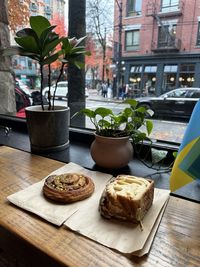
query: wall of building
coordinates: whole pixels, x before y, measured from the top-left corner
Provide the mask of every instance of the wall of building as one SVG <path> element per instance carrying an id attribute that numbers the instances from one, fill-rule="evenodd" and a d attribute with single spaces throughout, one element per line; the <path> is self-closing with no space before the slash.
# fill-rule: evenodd
<path id="1" fill-rule="evenodd" d="M 127 17 L 127 0 L 122 0 L 122 32 L 121 41 L 122 47 L 121 62 L 124 62 L 126 71 L 122 75 L 122 80 L 130 85 L 138 94 L 142 95 L 146 84 L 150 78 L 155 90 L 154 94 L 157 95 L 180 86 L 200 87 L 199 72 L 199 59 L 200 47 L 197 43 L 198 26 L 200 19 L 200 0 L 192 1 L 180 0 L 178 9 L 174 11 L 163 12 L 161 9 L 161 0 L 143 0 L 142 3 L 141 14 Z M 163 25 L 169 24 L 171 25 L 176 24 L 175 32 L 176 32 L 175 38 L 173 46 L 169 45 L 166 47 L 159 46 L 158 40 L 159 28 Z M 126 51 L 125 42 L 125 33 L 130 30 L 135 30 L 140 30 L 140 44 L 137 49 L 130 51 Z M 120 10 L 116 3 L 115 5 L 115 21 L 114 40 L 117 45 L 119 42 L 119 32 Z M 148 73 L 144 71 L 146 66 L 149 70 L 151 66 L 156 66 L 156 73 Z M 118 61 L 120 55 L 116 53 L 113 57 Z M 167 72 L 169 68 L 176 70 Z M 184 71 L 184 69 L 188 69 L 188 71 Z M 133 69 L 135 65 L 137 68 Z"/>

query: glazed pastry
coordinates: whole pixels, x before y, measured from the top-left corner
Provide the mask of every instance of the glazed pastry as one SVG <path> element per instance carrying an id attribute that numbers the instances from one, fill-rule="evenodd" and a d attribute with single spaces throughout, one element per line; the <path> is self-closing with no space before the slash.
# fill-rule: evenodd
<path id="1" fill-rule="evenodd" d="M 154 182 L 153 180 L 127 175 L 120 175 L 109 183 L 108 183 L 104 191 L 100 200 L 99 207 L 100 212 L 103 217 L 109 218 L 115 218 L 130 221 L 134 223 L 141 222 L 147 212 L 151 206 L 153 201 L 154 191 Z"/>
<path id="2" fill-rule="evenodd" d="M 68 203 L 75 202 L 81 200 L 82 200 L 91 196 L 94 191 L 95 187 L 93 182 L 91 178 L 85 175 L 76 173 L 65 173 L 67 174 L 56 175 L 52 175 L 46 178 L 43 188 L 43 194 L 48 198 L 52 200 L 64 203 Z"/>

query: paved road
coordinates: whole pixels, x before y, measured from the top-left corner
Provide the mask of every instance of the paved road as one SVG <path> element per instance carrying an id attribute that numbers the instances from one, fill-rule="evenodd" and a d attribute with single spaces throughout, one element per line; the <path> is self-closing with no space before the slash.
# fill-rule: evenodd
<path id="1" fill-rule="evenodd" d="M 187 123 L 183 122 L 168 121 L 162 120 L 153 120 L 154 126 L 154 128 L 151 135 L 151 138 L 158 140 L 163 140 L 177 143 L 181 143 L 185 130 L 187 126 Z M 86 99 L 86 107 L 95 109 L 100 106 L 104 106 L 111 109 L 115 112 L 117 113 L 121 111 L 125 106 L 125 105 L 121 103 L 123 101 L 110 99 L 105 99 L 101 96 L 97 96 L 96 94 L 90 94 L 89 98 Z M 93 126 L 89 120 L 90 119 L 86 119 L 86 127 L 89 128 L 93 128 Z M 56 104 L 62 105 L 66 106 L 66 100 L 62 100 L 60 101 L 56 101 Z"/>

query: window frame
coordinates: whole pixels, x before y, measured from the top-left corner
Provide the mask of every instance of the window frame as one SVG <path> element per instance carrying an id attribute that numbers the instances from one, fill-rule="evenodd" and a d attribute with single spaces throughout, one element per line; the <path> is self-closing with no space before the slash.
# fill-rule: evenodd
<path id="1" fill-rule="evenodd" d="M 168 0 L 169 4 L 167 5 L 163 5 L 166 0 L 162 0 L 161 2 L 161 6 L 160 8 L 161 12 L 173 12 L 179 10 L 180 2 L 180 0 L 177 0 L 177 4 L 172 4 L 172 1 L 174 0 Z M 178 8 L 175 8 L 176 7 Z"/>
<path id="2" fill-rule="evenodd" d="M 139 29 L 135 29 L 133 30 L 129 30 L 125 31 L 125 46 L 124 48 L 126 52 L 135 51 L 139 50 L 140 46 L 140 31 Z M 132 38 L 131 45 L 128 45 L 127 42 L 127 35 L 129 34 L 132 33 L 131 40 Z M 138 35 L 138 43 L 136 44 L 134 44 L 134 35 L 137 31 Z M 130 47 L 131 47 L 133 48 L 130 49 L 126 49 Z"/>
<path id="3" fill-rule="evenodd" d="M 127 0 L 127 12 L 126 12 L 128 17 L 141 15 L 142 13 L 142 0 Z M 140 5 L 140 9 L 139 7 L 137 11 L 137 6 Z"/>
<path id="4" fill-rule="evenodd" d="M 172 24 L 166 24 L 162 26 L 159 26 L 158 31 L 158 39 L 157 43 L 159 48 L 171 46 L 175 45 L 176 41 L 176 36 L 177 24 L 173 23 L 175 24 L 170 25 Z M 163 31 L 163 27 L 167 29 L 165 30 L 169 32 L 168 33 L 167 35 L 166 32 Z M 175 34 L 170 34 L 171 29 L 172 30 L 174 30 Z M 160 37 L 164 37 L 162 42 L 161 38 L 162 40 L 162 38 Z"/>
<path id="5" fill-rule="evenodd" d="M 198 21 L 198 27 L 197 31 L 196 44 L 198 46 L 200 46 L 200 21 Z"/>

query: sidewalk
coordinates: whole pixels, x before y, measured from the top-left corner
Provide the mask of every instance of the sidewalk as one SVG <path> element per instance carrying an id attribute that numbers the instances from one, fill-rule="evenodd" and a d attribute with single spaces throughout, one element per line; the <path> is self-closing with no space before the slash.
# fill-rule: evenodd
<path id="1" fill-rule="evenodd" d="M 88 100 L 93 101 L 105 102 L 114 103 L 121 103 L 124 101 L 120 99 L 109 98 L 105 98 L 101 95 L 98 95 L 97 90 L 93 89 L 89 89 L 91 90 L 87 90 L 89 91 L 89 95 Z"/>

